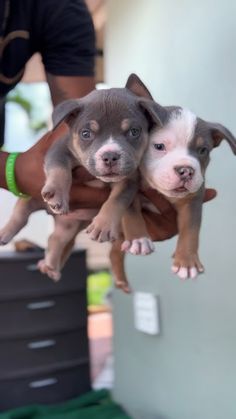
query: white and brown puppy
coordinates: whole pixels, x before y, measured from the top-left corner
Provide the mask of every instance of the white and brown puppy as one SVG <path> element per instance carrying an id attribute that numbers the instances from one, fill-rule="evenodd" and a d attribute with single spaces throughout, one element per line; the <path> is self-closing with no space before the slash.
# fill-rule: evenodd
<path id="1" fill-rule="evenodd" d="M 228 129 L 219 123 L 213 123 L 202 120 L 189 110 L 179 107 L 163 107 L 157 105 L 156 112 L 162 120 L 162 127 L 154 128 L 150 134 L 148 147 L 145 152 L 140 167 L 140 171 L 142 176 L 143 188 L 148 187 L 155 189 L 166 197 L 176 209 L 177 215 L 179 236 L 173 262 L 172 271 L 182 279 L 193 278 L 205 270 L 198 257 L 199 234 L 201 222 L 203 197 L 204 193 L 205 172 L 210 159 L 210 153 L 213 148 L 219 146 L 223 138 L 228 142 L 234 154 L 236 154 L 236 139 Z M 126 241 L 123 245 L 123 250 L 136 254 L 142 254 L 140 246 L 135 245 L 135 236 L 127 230 L 131 229 L 131 220 L 126 225 L 126 236 L 130 236 L 130 241 Z M 150 94 L 147 90 L 142 92 L 142 96 L 152 99 Z M 136 84 L 135 77 L 130 79 L 132 91 L 132 83 Z M 145 231 L 141 229 L 140 236 L 145 235 Z M 140 225 L 136 220 L 136 225 Z"/>
<path id="2" fill-rule="evenodd" d="M 150 142 L 141 165 L 141 174 L 148 185 L 162 193 L 175 207 L 177 211 L 179 236 L 173 262 L 172 271 L 183 279 L 194 278 L 204 270 L 198 255 L 199 232 L 201 223 L 202 209 L 204 190 L 205 172 L 210 159 L 210 153 L 213 148 L 218 146 L 224 138 L 229 144 L 234 154 L 236 154 L 236 140 L 229 130 L 220 124 L 207 122 L 199 118 L 189 110 L 181 108 L 166 108 L 166 122 L 163 128 L 153 131 L 150 137 Z"/>

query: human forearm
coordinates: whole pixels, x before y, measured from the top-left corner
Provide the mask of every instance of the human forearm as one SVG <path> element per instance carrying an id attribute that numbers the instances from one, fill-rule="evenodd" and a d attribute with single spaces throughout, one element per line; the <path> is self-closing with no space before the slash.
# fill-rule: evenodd
<path id="1" fill-rule="evenodd" d="M 36 198 L 41 198 L 41 190 L 45 181 L 45 176 L 43 168 L 45 155 L 48 149 L 54 141 L 64 135 L 67 131 L 66 125 L 60 125 L 55 131 L 47 133 L 43 138 L 27 151 L 19 155 L 16 161 L 15 172 L 17 185 L 21 192 L 22 192 Z M 73 182 L 70 195 L 70 204 L 72 209 L 79 208 L 99 208 L 107 198 L 109 194 L 109 188 L 103 190 L 95 188 L 89 188 L 83 184 L 94 178 L 82 167 L 79 167 L 74 171 Z"/>
<path id="2" fill-rule="evenodd" d="M 43 167 L 44 165 L 44 158 L 47 151 L 54 141 L 62 137 L 66 133 L 68 128 L 65 124 L 62 124 L 52 132 L 47 133 L 40 141 L 24 153 L 20 154 L 16 161 L 15 168 L 15 173 L 17 185 L 21 192 L 28 194 L 34 197 L 41 197 L 41 190 L 44 184 L 45 178 Z M 94 89 L 95 85 L 95 81 L 94 77 L 75 77 L 57 76 L 47 73 L 47 78 L 53 102 L 54 106 L 55 105 L 66 99 L 77 98 L 84 96 Z M 2 182 L 0 186 L 5 187 L 3 186 Z"/>
<path id="3" fill-rule="evenodd" d="M 177 234 L 178 230 L 177 221 L 177 214 L 173 206 L 166 200 L 164 196 L 160 194 L 156 191 L 150 189 L 144 192 L 143 192 L 146 198 L 148 198 L 154 205 L 158 209 L 159 213 L 155 213 L 147 210 L 143 210 L 143 214 L 149 234 L 153 241 L 160 241 L 168 239 L 172 237 Z M 204 197 L 202 202 L 208 202 L 215 198 L 217 193 L 216 190 L 208 188 L 210 189 L 206 189 Z"/>
<path id="4" fill-rule="evenodd" d="M 6 179 L 5 177 L 5 173 L 6 161 L 9 153 L 1 151 L 0 152 L 0 187 L 6 189 L 7 189 Z"/>
<path id="5" fill-rule="evenodd" d="M 82 77 L 76 76 L 72 77 L 64 76 L 57 76 L 47 73 L 47 79 L 49 86 L 54 107 L 55 106 L 65 100 L 82 97 L 86 95 L 92 91 L 95 87 L 95 81 L 94 77 Z"/>

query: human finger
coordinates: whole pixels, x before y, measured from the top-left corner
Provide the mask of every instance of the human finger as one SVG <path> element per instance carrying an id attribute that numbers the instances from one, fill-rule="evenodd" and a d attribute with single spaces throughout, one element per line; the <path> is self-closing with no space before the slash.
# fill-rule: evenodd
<path id="1" fill-rule="evenodd" d="M 203 202 L 207 202 L 212 200 L 213 199 L 217 196 L 217 191 L 215 189 L 211 188 L 207 188 L 205 191 L 204 198 L 203 197 Z"/>
<path id="2" fill-rule="evenodd" d="M 153 189 L 148 189 L 144 191 L 142 191 L 142 194 L 154 204 L 161 214 L 172 209 L 173 208 L 169 201 L 161 194 L 155 190 Z"/>
<path id="3" fill-rule="evenodd" d="M 107 199 L 110 193 L 110 189 L 106 187 L 101 189 L 87 186 L 79 185 L 81 186 L 72 185 L 71 191 L 70 194 L 70 209 L 82 208 L 86 209 L 87 208 L 100 208 L 102 205 Z"/>

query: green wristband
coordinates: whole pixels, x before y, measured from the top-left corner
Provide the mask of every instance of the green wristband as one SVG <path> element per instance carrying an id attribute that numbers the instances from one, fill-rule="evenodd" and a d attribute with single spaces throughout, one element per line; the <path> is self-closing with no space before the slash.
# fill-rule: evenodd
<path id="1" fill-rule="evenodd" d="M 17 158 L 20 153 L 18 152 L 13 152 L 15 153 L 10 153 L 7 158 L 5 172 L 6 181 L 8 189 L 11 192 L 15 195 L 21 198 L 28 198 L 29 196 L 24 194 L 21 192 L 20 191 L 17 186 L 15 176 L 15 163 Z"/>

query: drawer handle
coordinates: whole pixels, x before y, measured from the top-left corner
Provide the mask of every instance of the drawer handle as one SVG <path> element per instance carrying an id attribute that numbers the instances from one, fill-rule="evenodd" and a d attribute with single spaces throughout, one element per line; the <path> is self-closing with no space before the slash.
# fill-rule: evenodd
<path id="1" fill-rule="evenodd" d="M 34 272 L 38 271 L 39 273 L 39 270 L 37 264 L 29 264 L 26 266 L 26 270 L 31 271 L 29 272 Z"/>
<path id="2" fill-rule="evenodd" d="M 29 387 L 32 388 L 40 388 L 49 386 L 54 385 L 59 381 L 57 380 L 59 379 L 51 377 L 53 378 L 49 378 L 41 380 L 33 381 L 29 383 Z"/>
<path id="3" fill-rule="evenodd" d="M 47 339 L 49 340 L 44 340 L 36 341 L 28 343 L 27 347 L 32 350 L 46 348 L 51 347 L 56 345 L 56 341 L 53 339 Z"/>
<path id="4" fill-rule="evenodd" d="M 47 309 L 55 306 L 56 302 L 53 300 L 46 300 L 44 301 L 35 302 L 31 303 L 28 303 L 26 307 L 30 310 L 36 310 Z"/>

